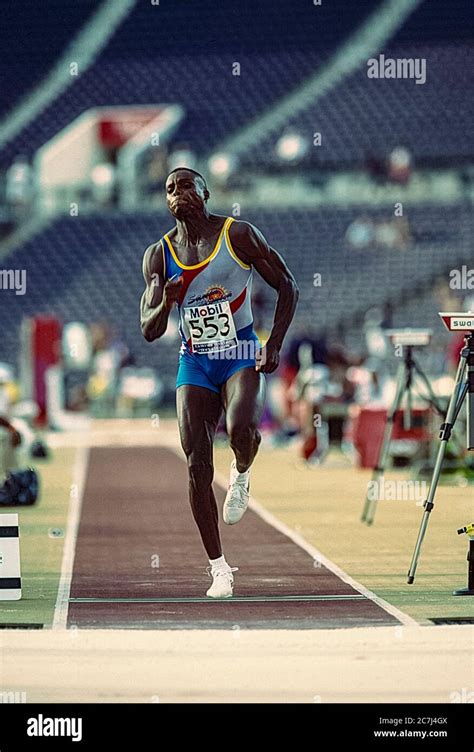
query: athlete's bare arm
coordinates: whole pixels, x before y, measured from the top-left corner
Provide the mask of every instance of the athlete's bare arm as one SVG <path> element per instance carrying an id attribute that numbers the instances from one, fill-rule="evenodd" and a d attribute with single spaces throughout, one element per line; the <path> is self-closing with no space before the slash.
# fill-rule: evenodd
<path id="1" fill-rule="evenodd" d="M 265 357 L 261 365 L 256 368 L 264 373 L 272 373 L 279 365 L 279 353 L 285 336 L 294 315 L 299 295 L 299 291 L 295 280 L 284 260 L 277 251 L 270 247 L 260 230 L 249 223 L 242 221 L 234 221 L 229 228 L 229 234 L 234 249 L 239 258 L 245 263 L 254 267 L 267 284 L 276 290 L 278 294 L 272 329 L 268 340 L 265 346 Z"/>
<path id="2" fill-rule="evenodd" d="M 164 283 L 163 255 L 161 241 L 148 247 L 143 258 L 143 275 L 145 280 L 146 288 L 141 298 L 140 311 L 141 330 L 146 340 L 150 342 L 162 336 L 166 331 L 169 315 L 174 303 L 178 300 L 182 284 L 182 279 L 170 280 Z"/>

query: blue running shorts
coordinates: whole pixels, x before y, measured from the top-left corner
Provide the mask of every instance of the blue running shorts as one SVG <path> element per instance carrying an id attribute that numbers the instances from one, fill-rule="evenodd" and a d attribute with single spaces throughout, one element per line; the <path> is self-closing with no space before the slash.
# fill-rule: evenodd
<path id="1" fill-rule="evenodd" d="M 246 367 L 255 367 L 255 344 L 261 346 L 252 324 L 237 332 L 238 346 L 229 350 L 219 353 L 212 357 L 206 354 L 191 353 L 185 345 L 180 355 L 176 383 L 176 388 L 185 385 L 193 385 L 203 387 L 220 394 L 220 387 L 236 372 Z"/>

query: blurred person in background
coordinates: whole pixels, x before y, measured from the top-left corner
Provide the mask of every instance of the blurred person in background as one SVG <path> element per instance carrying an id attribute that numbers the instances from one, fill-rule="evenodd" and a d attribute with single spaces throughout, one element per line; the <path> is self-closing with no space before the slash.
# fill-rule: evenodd
<path id="1" fill-rule="evenodd" d="M 301 440 L 300 457 L 306 462 L 317 462 L 321 461 L 328 448 L 328 438 L 327 425 L 322 423 L 321 414 L 322 407 L 329 390 L 329 368 L 325 365 L 313 362 L 312 347 L 310 343 L 304 343 L 299 346 L 298 355 L 300 366 L 295 382 L 294 389 L 298 415 Z"/>
<path id="2" fill-rule="evenodd" d="M 349 224 L 345 236 L 345 240 L 349 247 L 355 250 L 365 250 L 373 247 L 375 240 L 375 228 L 373 220 L 366 215 L 362 215 Z"/>
<path id="3" fill-rule="evenodd" d="M 93 167 L 90 176 L 92 197 L 94 204 L 102 207 L 106 207 L 112 205 L 115 199 L 116 181 L 116 167 L 110 162 L 101 162 Z"/>
<path id="4" fill-rule="evenodd" d="M 412 175 L 412 156 L 409 150 L 403 146 L 398 146 L 391 151 L 388 160 L 388 177 L 390 181 L 399 185 L 408 185 Z"/>
<path id="5" fill-rule="evenodd" d="M 2 436 L 0 443 L 0 482 L 2 482 L 6 473 L 17 466 L 15 455 L 15 449 L 20 446 L 22 442 L 21 435 L 11 421 L 11 410 L 13 398 L 12 390 L 13 384 L 13 371 L 11 367 L 4 363 L 0 363 L 0 432 Z"/>
<path id="6" fill-rule="evenodd" d="M 370 357 L 366 359 L 361 358 L 359 362 L 350 366 L 347 372 L 347 378 L 349 382 L 353 387 L 353 399 L 354 403 L 358 408 L 369 407 L 376 409 L 386 407 L 387 397 L 387 388 L 390 381 L 390 377 L 386 368 L 382 366 L 378 359 Z"/>
<path id="7" fill-rule="evenodd" d="M 411 239 L 411 235 L 408 222 L 405 217 L 395 217 L 387 221 L 382 221 L 375 224 L 375 243 L 377 247 L 398 250 L 405 250 Z"/>
<path id="8" fill-rule="evenodd" d="M 462 294 L 458 291 L 452 288 L 445 276 L 440 276 L 434 283 L 433 289 L 438 306 L 440 311 L 453 311 L 462 310 Z"/>
<path id="9" fill-rule="evenodd" d="M 167 162 L 168 164 L 168 172 L 173 170 L 180 166 L 186 167 L 192 169 L 196 169 L 197 163 L 197 158 L 195 153 L 187 142 L 176 143 L 174 150 L 169 153 Z"/>
<path id="10" fill-rule="evenodd" d="M 29 456 L 42 457 L 47 456 L 46 447 L 39 441 L 34 442 L 35 436 L 24 417 L 11 417 L 12 407 L 18 396 L 18 390 L 14 381 L 13 370 L 8 364 L 0 363 L 0 506 L 6 506 L 29 505 L 34 503 L 38 496 L 38 477 L 36 471 L 31 468 L 18 469 L 19 465 L 24 461 L 25 449 Z M 31 417 L 36 415 L 36 405 L 32 403 L 25 403 L 25 413 Z"/>
<path id="11" fill-rule="evenodd" d="M 33 170 L 26 157 L 21 155 L 15 159 L 6 172 L 6 182 L 5 189 L 6 201 L 14 221 L 20 221 L 27 216 L 33 201 L 34 191 L 34 179 Z"/>
<path id="12" fill-rule="evenodd" d="M 346 379 L 352 394 L 352 401 L 348 409 L 348 413 L 344 428 L 344 433 L 341 447 L 353 460 L 355 457 L 354 434 L 358 417 L 362 409 L 383 410 L 387 408 L 392 396 L 391 390 L 393 382 L 385 365 L 379 358 L 366 357 L 365 355 L 356 355 L 351 357 L 351 364 L 347 370 Z"/>
<path id="13" fill-rule="evenodd" d="M 300 457 L 311 464 L 320 464 L 329 450 L 329 417 L 323 420 L 324 408 L 335 404 L 344 405 L 352 399 L 352 389 L 346 377 L 348 362 L 345 347 L 338 340 L 328 337 L 324 355 L 326 363 L 314 362 L 314 357 L 321 357 L 321 351 L 313 351 L 310 344 L 301 344 L 298 355 L 301 366 L 295 381 L 296 400 L 298 405 L 299 427 L 301 436 Z"/>
<path id="14" fill-rule="evenodd" d="M 369 356 L 374 360 L 383 361 L 386 359 L 388 352 L 388 342 L 384 330 L 386 326 L 384 310 L 379 306 L 373 306 L 365 314 L 363 326 L 363 334 L 365 342 L 365 346 Z"/>
<path id="15" fill-rule="evenodd" d="M 282 432 L 288 436 L 292 436 L 300 430 L 300 423 L 297 406 L 296 392 L 294 387 L 296 379 L 301 367 L 300 354 L 307 352 L 300 349 L 302 345 L 309 345 L 312 364 L 325 364 L 327 357 L 327 349 L 325 336 L 314 332 L 307 324 L 298 329 L 291 339 L 283 358 L 283 362 L 280 374 L 283 386 Z"/>
<path id="16" fill-rule="evenodd" d="M 101 410 L 113 413 L 118 384 L 119 372 L 122 367 L 133 364 L 133 359 L 127 346 L 119 337 L 114 335 L 108 323 L 104 322 L 96 322 L 91 325 L 90 329 L 93 351 L 91 373 L 88 384 L 87 391 L 89 396 Z"/>

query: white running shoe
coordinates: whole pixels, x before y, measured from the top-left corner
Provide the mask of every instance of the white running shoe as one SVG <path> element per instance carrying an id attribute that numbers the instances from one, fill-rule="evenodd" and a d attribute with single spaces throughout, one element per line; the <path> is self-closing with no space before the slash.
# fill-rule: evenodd
<path id="1" fill-rule="evenodd" d="M 239 569 L 237 567 L 231 568 L 232 567 L 224 568 L 221 567 L 213 569 L 208 567 L 207 572 L 213 579 L 211 587 L 207 590 L 206 595 L 212 598 L 228 598 L 233 596 L 233 583 L 234 582 L 233 573 Z"/>
<path id="2" fill-rule="evenodd" d="M 230 525 L 235 524 L 241 520 L 248 506 L 249 500 L 249 482 L 250 468 L 244 473 L 238 473 L 235 459 L 231 466 L 229 485 L 224 504 L 223 511 L 223 519 L 226 524 Z"/>

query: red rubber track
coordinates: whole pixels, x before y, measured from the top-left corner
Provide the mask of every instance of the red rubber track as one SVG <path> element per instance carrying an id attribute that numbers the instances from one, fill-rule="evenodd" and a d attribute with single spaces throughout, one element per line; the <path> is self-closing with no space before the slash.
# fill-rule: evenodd
<path id="1" fill-rule="evenodd" d="M 85 628 L 227 628 L 237 625 L 241 628 L 329 628 L 397 624 L 398 620 L 370 599 L 365 598 L 324 566 L 315 567 L 312 557 L 287 537 L 249 510 L 238 526 L 221 526 L 225 553 L 230 565 L 240 567 L 235 576 L 235 596 L 315 596 L 332 595 L 360 596 L 357 600 L 255 602 L 234 600 L 160 603 L 109 603 L 102 598 L 203 598 L 210 582 L 205 572 L 207 561 L 187 500 L 187 472 L 185 462 L 168 448 L 93 448 L 91 452 L 77 541 L 67 624 Z M 216 494 L 221 507 L 225 491 L 216 485 Z M 78 598 L 97 598 L 98 602 L 74 602 Z"/>

